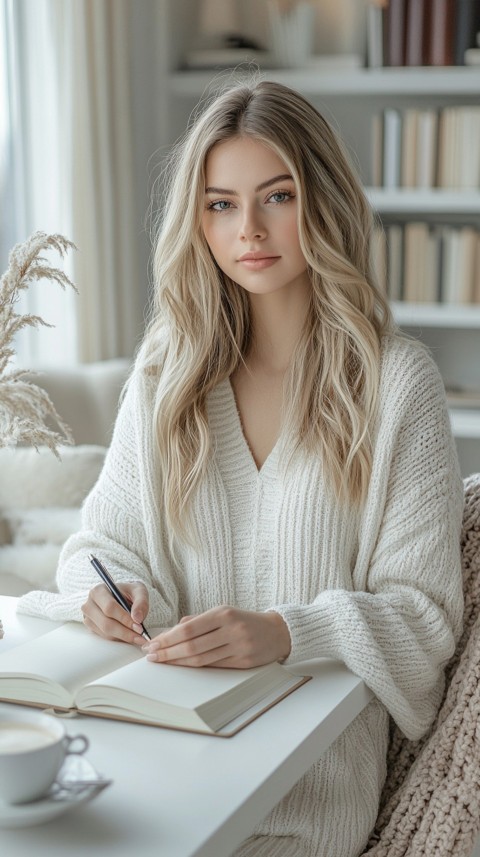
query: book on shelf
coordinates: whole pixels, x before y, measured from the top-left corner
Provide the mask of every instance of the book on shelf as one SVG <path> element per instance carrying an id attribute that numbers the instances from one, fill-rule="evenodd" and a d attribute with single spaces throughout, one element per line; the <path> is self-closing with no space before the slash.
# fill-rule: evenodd
<path id="1" fill-rule="evenodd" d="M 432 109 L 406 108 L 402 110 L 387 108 L 380 114 L 372 115 L 371 130 L 371 170 L 373 187 L 395 188 L 399 186 L 409 188 L 431 188 L 435 187 L 462 190 L 480 188 L 480 158 L 476 155 L 480 149 L 480 105 L 445 107 L 439 110 Z"/>
<path id="2" fill-rule="evenodd" d="M 387 243 L 385 231 L 381 225 L 376 225 L 373 230 L 370 247 L 371 251 L 371 262 L 377 281 L 378 287 L 383 294 L 387 295 Z"/>
<path id="3" fill-rule="evenodd" d="M 437 303 L 461 305 L 480 305 L 480 231 L 472 226 L 456 227 L 444 224 L 412 221 L 404 224 L 386 224 L 385 229 L 386 242 L 387 292 L 390 300 L 416 303 Z"/>
<path id="4" fill-rule="evenodd" d="M 453 46 L 455 21 L 455 0 L 430 0 L 430 16 L 429 37 L 426 60 L 428 65 L 439 66 L 451 66 L 454 62 L 454 50 Z"/>
<path id="5" fill-rule="evenodd" d="M 459 125 L 458 129 L 459 137 L 459 151 L 458 158 L 459 164 L 458 187 L 465 188 L 480 187 L 480 158 L 478 154 L 480 147 L 480 106 L 458 107 L 459 119 Z"/>
<path id="6" fill-rule="evenodd" d="M 70 622 L 0 654 L 0 700 L 64 711 L 74 710 L 83 714 L 229 737 L 309 679 L 291 673 L 278 662 L 252 669 L 194 668 L 148 662 L 140 649 L 132 645 L 105 640 L 91 633 L 80 623 Z"/>
<path id="7" fill-rule="evenodd" d="M 438 122 L 438 114 L 434 109 L 420 110 L 418 118 L 416 157 L 415 183 L 416 187 L 425 189 L 434 187 L 436 178 L 436 165 Z"/>
<path id="8" fill-rule="evenodd" d="M 423 300 L 427 303 L 434 303 L 439 302 L 440 298 L 443 252 L 441 237 L 442 233 L 442 226 L 434 224 L 429 226 L 429 230 L 426 249 L 425 270 L 425 283 L 423 291 Z"/>
<path id="9" fill-rule="evenodd" d="M 480 106 L 465 106 L 444 108 L 440 115 L 438 165 L 438 178 L 437 182 L 439 187 L 462 189 L 478 188 L 480 184 L 480 160 L 476 155 L 480 146 Z"/>
<path id="10" fill-rule="evenodd" d="M 429 227 L 428 223 L 418 222 L 410 222 L 405 225 L 405 235 L 404 290 L 403 295 L 405 301 L 412 302 L 432 303 L 438 301 L 438 276 L 439 272 L 437 236 Z"/>
<path id="11" fill-rule="evenodd" d="M 431 188 L 435 185 L 436 162 L 436 147 L 437 113 L 433 110 L 423 110 L 412 108 L 406 108 L 401 115 L 402 133 L 402 158 L 401 181 L 402 187 L 409 188 Z"/>
<path id="12" fill-rule="evenodd" d="M 387 4 L 386 0 L 370 0 L 367 6 L 367 64 L 369 68 L 379 68 L 385 65 L 386 50 L 385 43 L 386 30 L 385 21 L 385 8 Z"/>
<path id="13" fill-rule="evenodd" d="M 390 224 L 386 227 L 387 241 L 387 271 L 388 293 L 390 300 L 395 301 L 400 301 L 403 297 L 403 227 L 399 224 Z"/>
<path id="14" fill-rule="evenodd" d="M 476 229 L 469 227 L 457 228 L 445 225 L 442 229 L 442 270 L 440 296 L 443 303 L 460 304 L 471 304 L 474 300 L 475 257 L 478 233 Z"/>
<path id="15" fill-rule="evenodd" d="M 408 0 L 408 4 L 406 10 L 406 35 L 405 58 L 405 65 L 410 66 L 421 66 L 425 64 L 426 54 L 426 42 L 428 31 L 427 27 L 431 21 L 427 20 L 427 11 L 429 8 L 429 0 Z"/>
<path id="16" fill-rule="evenodd" d="M 370 0 L 367 12 L 367 57 L 369 67 L 390 66 L 447 66 L 468 64 L 467 52 L 475 49 L 476 37 L 480 29 L 480 3 L 476 0 Z M 473 54 L 470 62 L 475 63 Z"/>
<path id="17" fill-rule="evenodd" d="M 401 170 L 401 162 L 402 126 L 401 115 L 398 110 L 391 108 L 387 108 L 384 112 L 383 137 L 383 186 L 386 188 L 398 188 L 400 184 Z"/>
<path id="18" fill-rule="evenodd" d="M 405 66 L 406 31 L 406 14 L 407 0 L 389 0 L 385 13 L 386 42 L 386 65 L 391 66 Z"/>
<path id="19" fill-rule="evenodd" d="M 472 227 L 465 226 L 458 230 L 458 240 L 459 244 L 458 265 L 456 284 L 454 291 L 454 302 L 462 304 L 471 304 L 474 298 L 474 282 L 478 233 L 476 229 Z"/>
<path id="20" fill-rule="evenodd" d="M 480 231 L 477 233 L 475 255 L 474 272 L 474 276 L 472 290 L 472 303 L 480 305 Z"/>
<path id="21" fill-rule="evenodd" d="M 423 254 L 425 253 L 425 243 L 428 226 L 425 224 L 412 222 L 405 225 L 404 232 L 404 270 L 403 297 L 406 302 L 415 302 L 420 300 L 421 280 L 423 273 L 423 265 L 419 264 Z"/>
<path id="22" fill-rule="evenodd" d="M 407 188 L 412 188 L 416 187 L 417 179 L 416 171 L 417 159 L 417 145 L 419 117 L 420 111 L 414 108 L 409 108 L 403 111 L 401 125 L 402 130 L 401 159 L 401 186 Z"/>
<path id="23" fill-rule="evenodd" d="M 452 107 L 446 107 L 441 111 L 439 119 L 438 146 L 437 169 L 437 186 L 446 188 L 455 186 L 455 159 L 456 137 L 456 110 Z"/>
<path id="24" fill-rule="evenodd" d="M 370 148 L 371 156 L 371 187 L 383 187 L 383 148 L 384 124 L 383 113 L 376 113 L 372 116 L 371 125 L 371 144 Z"/>

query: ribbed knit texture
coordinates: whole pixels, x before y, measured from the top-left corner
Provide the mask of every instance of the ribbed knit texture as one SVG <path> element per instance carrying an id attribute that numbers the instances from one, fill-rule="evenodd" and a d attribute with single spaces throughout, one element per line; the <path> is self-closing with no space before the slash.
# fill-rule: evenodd
<path id="1" fill-rule="evenodd" d="M 86 557 L 92 551 L 105 561 L 118 581 L 144 580 L 150 590 L 150 625 L 170 625 L 182 616 L 225 604 L 261 611 L 275 608 L 287 622 L 292 644 L 289 662 L 325 655 L 343 661 L 372 688 L 376 697 L 268 816 L 238 852 L 243 857 L 255 854 L 271 857 L 357 857 L 366 844 L 376 818 L 385 774 L 389 713 L 410 739 L 418 739 L 432 723 L 443 695 L 443 668 L 452 655 L 461 632 L 463 604 L 459 546 L 463 494 L 441 378 L 432 360 L 420 345 L 392 337 L 384 342 L 378 417 L 372 431 L 374 454 L 369 493 L 362 511 L 352 512 L 333 499 L 317 456 L 298 454 L 284 474 L 279 440 L 259 473 L 243 436 L 230 381 L 221 382 L 208 399 L 208 414 L 214 449 L 207 474 L 195 498 L 193 510 L 202 542 L 197 550 L 178 542 L 174 559 L 169 553 L 162 512 L 162 479 L 155 467 L 151 415 L 155 378 L 135 375 L 124 400 L 102 474 L 83 507 L 83 530 L 69 539 L 62 552 L 58 574 L 59 595 L 32 592 L 21 599 L 20 610 L 59 619 L 82 619 L 80 607 L 91 587 L 99 583 Z"/>

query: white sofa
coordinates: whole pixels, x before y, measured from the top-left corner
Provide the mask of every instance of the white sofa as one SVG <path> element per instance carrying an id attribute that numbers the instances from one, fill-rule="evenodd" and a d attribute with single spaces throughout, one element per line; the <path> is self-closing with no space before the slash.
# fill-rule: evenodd
<path id="1" fill-rule="evenodd" d="M 60 462 L 46 447 L 38 452 L 34 448 L 0 449 L 0 594 L 19 595 L 31 589 L 54 589 L 56 567 L 61 547 L 67 537 L 80 526 L 80 505 L 98 478 L 111 437 L 121 390 L 128 375 L 130 362 L 121 359 L 77 366 L 67 369 L 46 369 L 30 379 L 46 389 L 59 413 L 72 430 L 76 446 L 62 446 Z"/>

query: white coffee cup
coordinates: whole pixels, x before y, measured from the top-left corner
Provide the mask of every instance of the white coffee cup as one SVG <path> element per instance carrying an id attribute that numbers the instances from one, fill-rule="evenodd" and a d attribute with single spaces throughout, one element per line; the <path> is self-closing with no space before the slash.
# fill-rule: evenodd
<path id="1" fill-rule="evenodd" d="M 62 721 L 53 716 L 40 712 L 26 710 L 20 711 L 16 710 L 0 712 L 0 799 L 9 804 L 17 804 L 32 801 L 41 797 L 46 793 L 54 781 L 67 755 L 73 754 L 78 755 L 83 754 L 90 745 L 85 735 L 68 736 Z M 79 744 L 77 749 L 72 745 Z"/>

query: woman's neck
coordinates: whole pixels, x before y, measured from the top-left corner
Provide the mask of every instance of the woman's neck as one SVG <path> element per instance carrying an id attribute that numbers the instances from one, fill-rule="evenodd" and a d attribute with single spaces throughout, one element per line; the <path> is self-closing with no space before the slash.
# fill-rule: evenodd
<path id="1" fill-rule="evenodd" d="M 310 293 L 305 289 L 299 289 L 294 292 L 290 291 L 286 294 L 279 292 L 267 295 L 250 295 L 252 330 L 252 344 L 245 363 L 251 371 L 260 371 L 265 374 L 282 375 L 286 372 L 303 329 L 310 304 Z"/>

